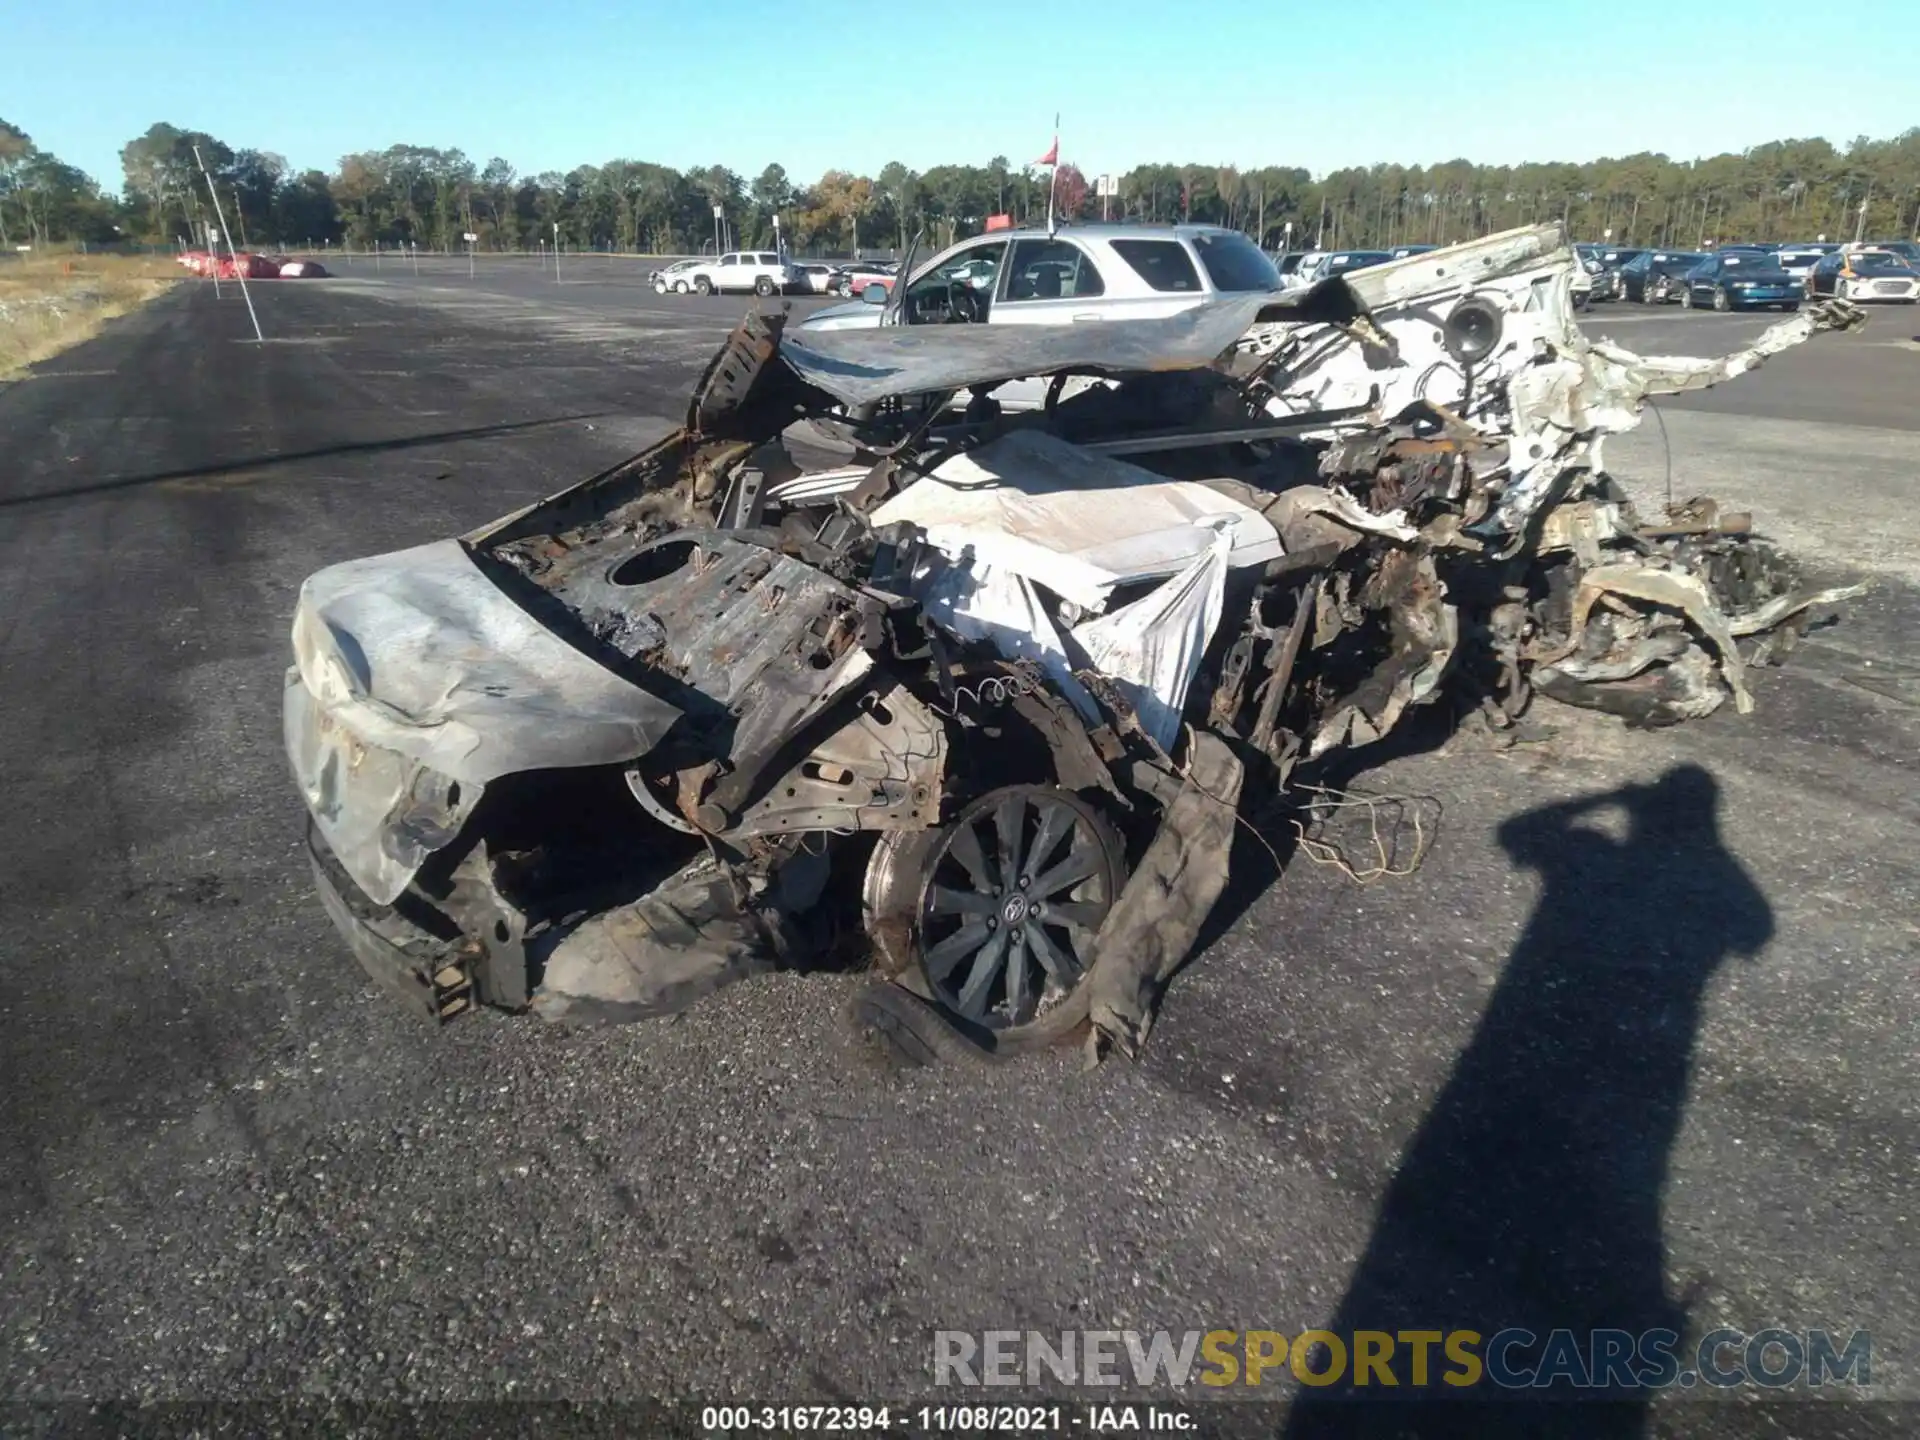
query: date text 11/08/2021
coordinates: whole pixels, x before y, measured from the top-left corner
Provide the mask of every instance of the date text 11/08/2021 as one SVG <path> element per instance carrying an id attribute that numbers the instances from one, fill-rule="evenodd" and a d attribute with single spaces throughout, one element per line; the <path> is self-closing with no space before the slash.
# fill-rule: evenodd
<path id="1" fill-rule="evenodd" d="M 897 1429 L 912 1434 L 967 1433 L 1123 1433 L 1130 1432 L 1185 1433 L 1195 1429 L 1195 1419 L 1183 1409 L 1150 1404 L 1051 1405 L 1047 1406 L 965 1404 L 909 1407 L 833 1405 L 769 1406 L 708 1406 L 701 1411 L 701 1427 L 708 1433 L 781 1433 L 814 1432 L 866 1435 Z"/>

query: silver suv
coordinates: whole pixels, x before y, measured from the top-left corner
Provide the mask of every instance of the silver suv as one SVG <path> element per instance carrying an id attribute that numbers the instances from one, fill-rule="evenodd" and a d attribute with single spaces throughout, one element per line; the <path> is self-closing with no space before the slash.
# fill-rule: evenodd
<path id="1" fill-rule="evenodd" d="M 1241 232 L 1211 225 L 1063 225 L 1051 234 L 1041 229 L 1001 230 L 962 241 L 915 268 L 897 308 L 887 306 L 888 291 L 877 284 L 864 289 L 859 303 L 822 310 L 801 321 L 801 330 L 868 327 L 883 323 L 926 324 L 972 323 L 1045 325 L 1170 316 L 1232 294 L 1278 291 L 1282 285 L 1272 260 Z"/>

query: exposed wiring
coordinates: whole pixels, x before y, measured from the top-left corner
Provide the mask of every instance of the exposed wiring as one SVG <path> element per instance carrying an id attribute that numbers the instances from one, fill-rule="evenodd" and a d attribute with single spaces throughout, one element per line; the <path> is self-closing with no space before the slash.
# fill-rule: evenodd
<path id="1" fill-rule="evenodd" d="M 1298 845 L 1310 861 L 1338 869 L 1357 884 L 1364 885 L 1381 878 L 1401 878 L 1413 874 L 1424 861 L 1434 839 L 1426 817 L 1430 815 L 1435 833 L 1443 807 L 1437 797 L 1345 792 L 1316 784 L 1299 787 L 1312 798 L 1308 806 L 1310 821 L 1321 833 L 1310 833 L 1309 823 L 1293 819 Z M 1365 810 L 1369 842 L 1374 853 L 1371 861 L 1356 863 L 1339 842 L 1326 838 L 1326 829 L 1336 811 Z M 1400 835 L 1409 823 L 1412 829 L 1412 842 L 1407 858 L 1402 861 Z"/>
<path id="2" fill-rule="evenodd" d="M 1658 406 L 1649 400 L 1647 408 L 1655 414 L 1661 432 L 1665 457 L 1665 485 L 1667 508 L 1670 513 L 1674 503 L 1672 460 L 1671 447 L 1663 416 Z"/>

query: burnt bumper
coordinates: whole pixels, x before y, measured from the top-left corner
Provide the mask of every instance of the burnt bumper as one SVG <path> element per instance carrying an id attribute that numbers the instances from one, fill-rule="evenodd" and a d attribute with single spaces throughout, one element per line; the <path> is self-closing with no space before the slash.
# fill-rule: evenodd
<path id="1" fill-rule="evenodd" d="M 438 1026 L 472 1010 L 475 1001 L 468 946 L 436 936 L 412 922 L 393 907 L 373 903 L 348 877 L 310 820 L 305 838 L 317 893 L 325 910 L 364 972 L 381 988 L 411 1012 Z"/>

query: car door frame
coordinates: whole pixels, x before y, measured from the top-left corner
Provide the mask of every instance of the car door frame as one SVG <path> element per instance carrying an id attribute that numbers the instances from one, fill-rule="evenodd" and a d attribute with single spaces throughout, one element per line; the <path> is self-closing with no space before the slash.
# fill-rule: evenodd
<path id="1" fill-rule="evenodd" d="M 937 270 L 957 261 L 969 251 L 983 251 L 995 244 L 1004 247 L 1010 257 L 1012 238 L 1004 234 L 983 234 L 955 244 L 935 256 L 912 277 L 896 275 L 894 285 L 900 291 L 901 323 L 913 325 L 933 323 L 915 319 L 912 314 L 911 290 L 913 286 L 933 275 Z M 1006 266 L 1003 262 L 995 278 L 994 294 L 990 296 L 986 323 L 991 324 L 999 302 L 999 292 L 1005 283 Z"/>

